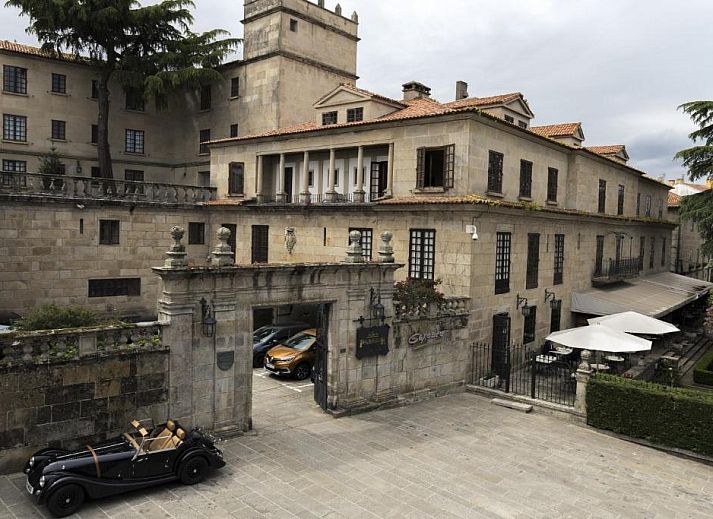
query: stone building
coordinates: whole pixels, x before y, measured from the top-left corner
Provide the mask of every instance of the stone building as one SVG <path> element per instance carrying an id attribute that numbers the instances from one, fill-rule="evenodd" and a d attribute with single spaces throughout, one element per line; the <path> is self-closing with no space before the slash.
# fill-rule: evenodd
<path id="1" fill-rule="evenodd" d="M 701 251 L 703 240 L 698 230 L 696 222 L 690 221 L 681 221 L 679 212 L 681 202 L 684 197 L 704 192 L 710 189 L 710 185 L 687 183 L 682 179 L 668 181 L 672 189 L 669 193 L 668 202 L 670 219 L 677 224 L 673 232 L 671 258 L 671 271 L 688 276 L 707 280 L 711 280 L 711 269 L 708 258 Z"/>

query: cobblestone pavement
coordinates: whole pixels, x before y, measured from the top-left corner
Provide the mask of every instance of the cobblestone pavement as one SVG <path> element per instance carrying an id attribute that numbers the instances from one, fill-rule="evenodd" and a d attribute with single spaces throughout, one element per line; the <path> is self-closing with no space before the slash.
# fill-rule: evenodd
<path id="1" fill-rule="evenodd" d="M 546 415 L 520 413 L 491 405 L 486 398 L 469 394 L 459 394 L 398 409 L 381 411 L 337 420 L 327 417 L 313 403 L 311 386 L 302 382 L 276 380 L 255 370 L 255 434 L 226 441 L 223 446 L 229 465 L 203 483 L 189 488 L 175 484 L 87 504 L 81 512 L 81 518 L 229 518 L 346 517 L 531 518 L 644 518 L 713 517 L 713 468 L 622 441 Z M 0 478 L 0 517 L 43 517 L 44 510 L 33 507 L 23 489 L 24 477 L 19 474 Z"/>

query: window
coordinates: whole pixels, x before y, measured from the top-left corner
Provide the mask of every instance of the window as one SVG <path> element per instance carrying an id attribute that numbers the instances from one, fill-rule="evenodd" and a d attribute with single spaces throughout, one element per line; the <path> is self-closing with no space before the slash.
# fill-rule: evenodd
<path id="1" fill-rule="evenodd" d="M 664 199 L 660 198 L 658 200 L 658 219 L 662 219 L 663 217 L 663 200 Z"/>
<path id="2" fill-rule="evenodd" d="M 366 261 L 370 261 L 372 258 L 372 252 L 373 230 L 372 228 L 353 228 L 349 227 L 349 233 L 355 230 L 361 232 L 361 238 L 360 242 L 362 249 L 362 256 Z M 349 241 L 347 238 L 347 242 Z"/>
<path id="3" fill-rule="evenodd" d="M 554 300 L 551 304 L 551 314 L 550 329 L 550 333 L 555 332 L 560 330 L 561 326 L 561 318 L 562 304 L 562 300 Z"/>
<path id="4" fill-rule="evenodd" d="M 231 82 L 230 97 L 232 98 L 236 98 L 240 96 L 240 78 L 238 77 L 233 77 L 232 79 L 231 77 Z"/>
<path id="5" fill-rule="evenodd" d="M 98 80 L 92 80 L 91 83 L 91 98 L 94 99 L 98 99 Z"/>
<path id="6" fill-rule="evenodd" d="M 647 195 L 646 197 L 645 210 L 645 216 L 650 218 L 651 214 L 651 195 Z"/>
<path id="7" fill-rule="evenodd" d="M 454 165 L 455 145 L 435 148 L 419 148 L 417 151 L 417 185 L 418 189 L 435 187 L 446 188 L 452 188 L 454 181 Z"/>
<path id="8" fill-rule="evenodd" d="M 137 130 L 127 129 L 125 133 L 125 151 L 128 153 L 133 153 L 144 154 L 144 130 Z"/>
<path id="9" fill-rule="evenodd" d="M 595 264 L 595 276 L 601 275 L 603 272 L 603 266 L 604 244 L 604 236 L 598 235 L 600 236 L 596 236 L 596 241 Z"/>
<path id="10" fill-rule="evenodd" d="M 98 125 L 92 123 L 91 128 L 91 143 L 93 144 L 97 144 L 98 142 Z"/>
<path id="11" fill-rule="evenodd" d="M 99 167 L 97 166 L 92 166 L 91 169 L 91 177 L 94 178 L 102 178 L 101 171 Z"/>
<path id="12" fill-rule="evenodd" d="M 126 169 L 124 175 L 126 181 L 140 182 L 144 182 L 144 171 L 138 170 L 134 170 Z"/>
<path id="13" fill-rule="evenodd" d="M 228 194 L 233 195 L 240 195 L 244 194 L 244 163 L 233 162 L 229 164 Z"/>
<path id="14" fill-rule="evenodd" d="M 64 121 L 57 121 L 53 119 L 52 122 L 52 133 L 51 138 L 55 140 L 62 141 L 66 139 L 67 135 L 66 130 L 68 124 Z"/>
<path id="15" fill-rule="evenodd" d="M 3 114 L 3 140 L 23 142 L 27 142 L 27 117 L 17 115 Z"/>
<path id="16" fill-rule="evenodd" d="M 514 124 L 515 121 L 513 117 L 509 115 L 504 115 L 504 120 L 509 123 Z"/>
<path id="17" fill-rule="evenodd" d="M 198 185 L 204 187 L 209 187 L 210 185 L 210 171 L 201 171 L 199 172 L 198 173 Z"/>
<path id="18" fill-rule="evenodd" d="M 3 65 L 3 91 L 20 94 L 27 94 L 27 69 L 15 66 Z"/>
<path id="19" fill-rule="evenodd" d="M 357 108 L 349 109 L 347 111 L 347 122 L 358 122 L 363 120 L 363 110 L 362 106 Z"/>
<path id="20" fill-rule="evenodd" d="M 644 269 L 645 246 L 645 237 L 641 235 L 640 239 L 639 254 L 639 271 L 643 271 Z"/>
<path id="21" fill-rule="evenodd" d="M 12 172 L 25 173 L 27 170 L 27 162 L 23 160 L 12 160 L 2 159 L 2 172 Z"/>
<path id="22" fill-rule="evenodd" d="M 640 216 L 641 204 L 641 193 L 637 193 L 636 211 L 636 215 L 637 217 Z"/>
<path id="23" fill-rule="evenodd" d="M 231 125 L 230 126 L 230 137 L 233 138 L 238 137 L 239 125 L 237 124 L 233 124 Z"/>
<path id="24" fill-rule="evenodd" d="M 521 160 L 520 171 L 520 179 L 519 196 L 525 198 L 531 198 L 532 192 L 532 162 L 525 160 Z"/>
<path id="25" fill-rule="evenodd" d="M 487 191 L 493 193 L 502 194 L 502 186 L 503 168 L 504 154 L 492 150 L 489 151 L 488 182 Z"/>
<path id="26" fill-rule="evenodd" d="M 125 108 L 128 110 L 138 111 L 142 112 L 145 111 L 145 102 L 143 92 L 138 89 L 128 89 L 125 94 Z"/>
<path id="27" fill-rule="evenodd" d="M 265 225 L 252 225 L 252 264 L 261 263 L 268 263 L 269 249 L 269 226 Z"/>
<path id="28" fill-rule="evenodd" d="M 539 264 L 540 234 L 530 233 L 528 236 L 527 261 L 526 282 L 526 289 L 537 288 L 538 284 Z"/>
<path id="29" fill-rule="evenodd" d="M 617 210 L 617 215 L 623 215 L 624 211 L 625 188 L 624 184 L 618 186 Z"/>
<path id="30" fill-rule="evenodd" d="M 661 261 L 661 267 L 665 266 L 666 262 L 666 256 L 667 248 L 666 250 L 667 241 L 665 237 L 664 237 L 662 242 Z"/>
<path id="31" fill-rule="evenodd" d="M 507 232 L 498 232 L 496 236 L 496 253 L 495 276 L 495 294 L 500 294 L 509 292 L 510 270 L 511 240 L 511 233 Z"/>
<path id="32" fill-rule="evenodd" d="M 529 313 L 525 317 L 524 321 L 523 338 L 523 343 L 526 344 L 533 342 L 535 339 L 536 317 L 536 313 L 537 307 L 532 305 L 529 309 Z"/>
<path id="33" fill-rule="evenodd" d="M 338 113 L 337 111 L 333 111 L 331 112 L 326 112 L 322 114 L 322 125 L 326 125 L 337 124 L 338 120 Z"/>
<path id="34" fill-rule="evenodd" d="M 615 255 L 617 266 L 621 260 L 622 256 L 624 235 L 617 235 L 616 237 L 615 248 Z"/>
<path id="35" fill-rule="evenodd" d="M 209 154 L 209 148 L 207 143 L 211 138 L 211 129 L 204 129 L 199 131 L 199 154 Z"/>
<path id="36" fill-rule="evenodd" d="M 100 224 L 99 228 L 100 232 L 99 239 L 99 243 L 103 245 L 118 245 L 120 242 L 119 238 L 120 224 L 119 220 L 100 220 Z"/>
<path id="37" fill-rule="evenodd" d="M 649 267 L 650 269 L 654 267 L 655 247 L 655 237 L 651 237 L 650 246 L 650 250 Z"/>
<path id="38" fill-rule="evenodd" d="M 518 122 L 518 126 L 523 129 L 527 129 L 528 127 L 528 126 L 527 122 L 519 120 Z"/>
<path id="39" fill-rule="evenodd" d="M 290 31 L 293 32 L 298 32 L 298 21 L 295 19 L 290 19 Z"/>
<path id="40" fill-rule="evenodd" d="M 188 245 L 205 245 L 205 223 L 201 222 L 189 222 L 188 227 Z"/>
<path id="41" fill-rule="evenodd" d="M 66 75 L 60 74 L 52 73 L 51 78 L 51 92 L 53 93 L 66 94 Z"/>
<path id="42" fill-rule="evenodd" d="M 606 209 L 606 181 L 599 179 L 598 198 L 598 213 L 604 213 Z"/>
<path id="43" fill-rule="evenodd" d="M 335 168 L 335 182 L 334 186 L 337 187 L 341 186 L 340 185 L 340 170 L 339 168 Z"/>
<path id="44" fill-rule="evenodd" d="M 554 266 L 554 272 L 553 285 L 563 284 L 564 249 L 565 250 L 565 234 L 555 234 Z"/>
<path id="45" fill-rule="evenodd" d="M 116 279 L 90 279 L 88 286 L 88 297 L 102 297 L 125 296 L 139 296 L 141 287 L 141 278 L 118 278 Z"/>
<path id="46" fill-rule="evenodd" d="M 200 90 L 200 110 L 210 110 L 212 102 L 212 90 L 211 85 L 203 85 Z"/>
<path id="47" fill-rule="evenodd" d="M 556 202 L 558 193 L 558 169 L 549 167 L 548 170 L 547 200 L 547 201 L 552 202 Z"/>
<path id="48" fill-rule="evenodd" d="M 308 187 L 312 188 L 313 186 L 314 188 L 314 172 L 315 171 L 312 170 L 308 171 Z M 356 183 L 356 173 L 355 175 L 355 185 Z"/>
<path id="49" fill-rule="evenodd" d="M 434 280 L 435 249 L 435 237 L 436 231 L 431 229 L 412 229 L 410 232 L 409 255 L 409 278 L 429 279 Z"/>

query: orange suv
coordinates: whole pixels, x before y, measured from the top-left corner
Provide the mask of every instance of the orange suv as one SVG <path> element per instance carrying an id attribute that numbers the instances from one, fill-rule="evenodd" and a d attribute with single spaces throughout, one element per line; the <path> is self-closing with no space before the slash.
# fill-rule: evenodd
<path id="1" fill-rule="evenodd" d="M 265 356 L 264 367 L 269 371 L 278 375 L 290 375 L 299 380 L 303 380 L 309 377 L 315 360 L 316 352 L 316 329 L 308 329 L 294 335 L 283 343 L 269 350 Z"/>

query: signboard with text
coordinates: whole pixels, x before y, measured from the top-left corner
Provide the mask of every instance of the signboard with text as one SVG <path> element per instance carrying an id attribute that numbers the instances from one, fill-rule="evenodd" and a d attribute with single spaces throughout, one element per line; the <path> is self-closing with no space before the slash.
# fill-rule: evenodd
<path id="1" fill-rule="evenodd" d="M 385 355 L 389 352 L 388 341 L 390 327 L 387 325 L 380 325 L 382 326 L 362 327 L 357 329 L 356 358 L 360 359 L 370 357 Z"/>

